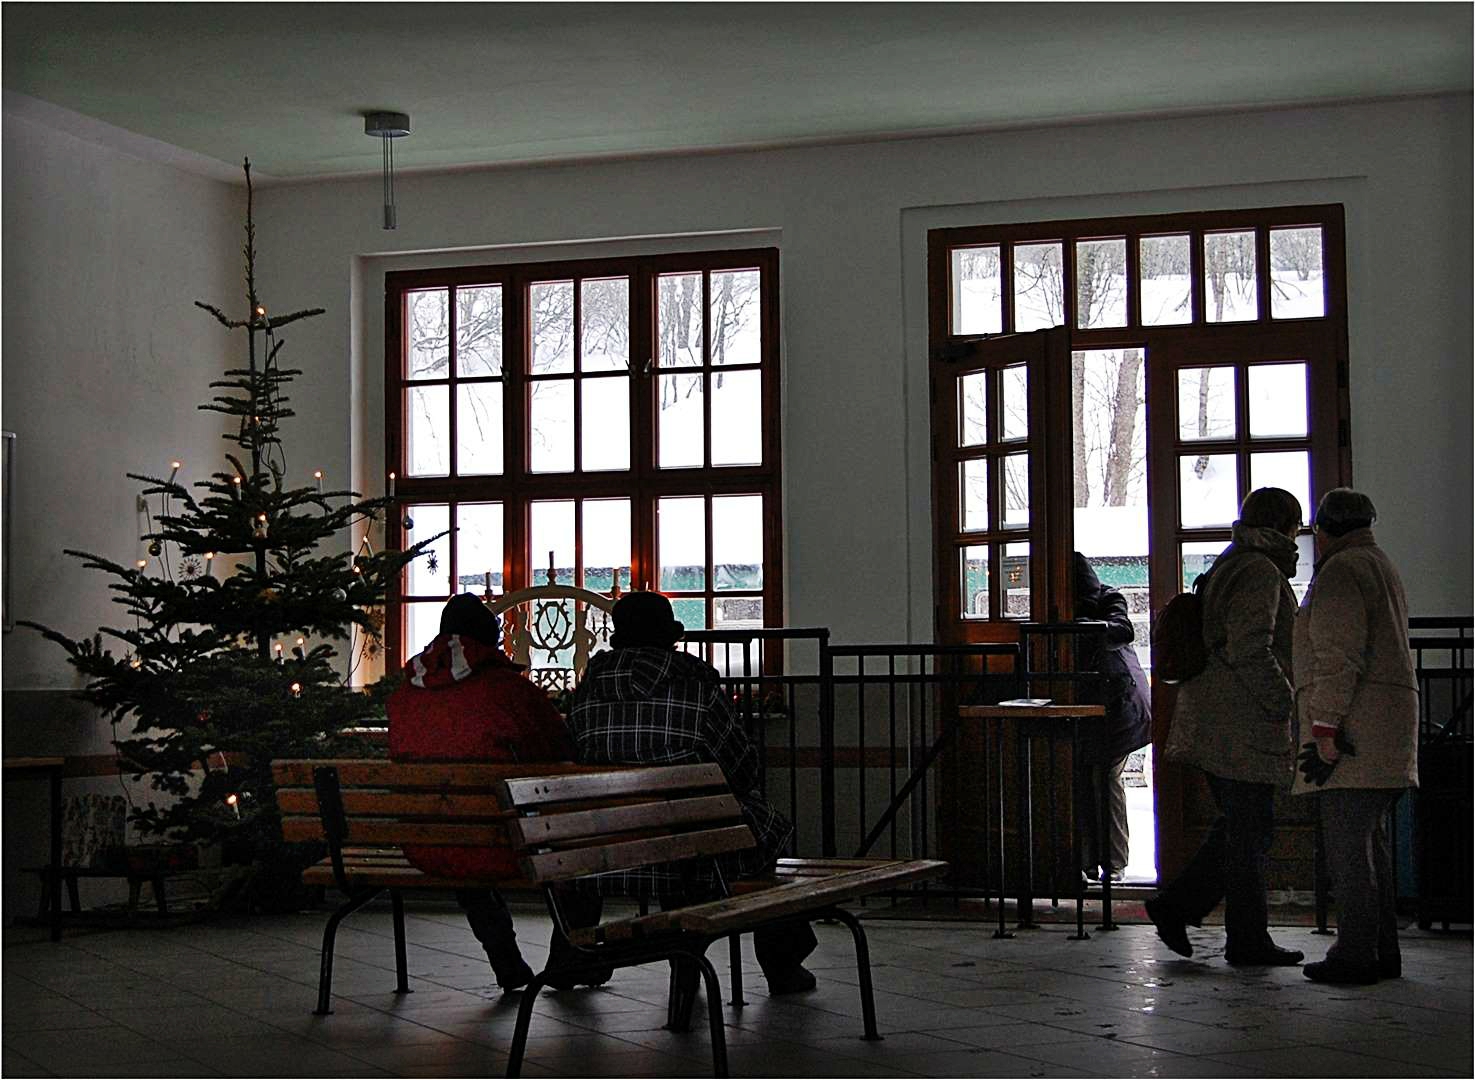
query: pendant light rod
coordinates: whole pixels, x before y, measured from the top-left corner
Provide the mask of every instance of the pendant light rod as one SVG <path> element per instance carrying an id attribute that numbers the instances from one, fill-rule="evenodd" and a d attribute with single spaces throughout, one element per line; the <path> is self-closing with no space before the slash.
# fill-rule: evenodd
<path id="1" fill-rule="evenodd" d="M 397 228 L 397 213 L 394 192 L 393 157 L 393 140 L 410 134 L 410 123 L 408 114 L 393 112 L 370 112 L 364 114 L 366 135 L 381 139 L 382 149 L 383 224 L 385 231 Z"/>

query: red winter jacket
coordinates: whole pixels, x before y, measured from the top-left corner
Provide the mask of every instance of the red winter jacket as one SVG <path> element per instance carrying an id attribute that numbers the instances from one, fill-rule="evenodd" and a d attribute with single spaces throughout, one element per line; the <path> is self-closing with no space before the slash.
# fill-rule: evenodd
<path id="1" fill-rule="evenodd" d="M 388 698 L 389 758 L 396 761 L 455 761 L 484 763 L 573 761 L 574 749 L 566 725 L 544 691 L 525 678 L 517 667 L 496 647 L 456 635 L 440 635 L 404 666 L 404 682 Z M 450 877 L 518 877 L 518 865 L 508 849 L 488 847 L 425 847 L 406 845 L 403 850 L 411 863 L 428 874 Z"/>

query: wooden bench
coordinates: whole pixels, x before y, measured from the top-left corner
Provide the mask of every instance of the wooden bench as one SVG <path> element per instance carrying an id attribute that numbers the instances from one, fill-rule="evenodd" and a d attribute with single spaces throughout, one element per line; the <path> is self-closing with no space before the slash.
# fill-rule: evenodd
<path id="1" fill-rule="evenodd" d="M 331 987 L 336 931 L 345 918 L 386 891 L 391 899 L 398 994 L 408 993 L 403 894 L 412 890 L 451 890 L 464 888 L 533 889 L 536 884 L 523 879 L 438 878 L 410 865 L 399 845 L 450 846 L 507 846 L 506 823 L 514 816 L 505 803 L 503 782 L 509 778 L 587 772 L 608 773 L 608 767 L 579 766 L 568 762 L 533 764 L 401 764 L 378 759 L 339 759 L 331 760 L 279 760 L 271 763 L 285 841 L 326 841 L 328 855 L 301 875 L 304 884 L 337 887 L 347 898 L 329 917 L 323 936 L 316 1015 L 330 1014 Z"/>
<path id="2" fill-rule="evenodd" d="M 838 905 L 946 873 L 947 863 L 928 860 L 797 860 L 781 863 L 767 886 L 729 890 L 716 856 L 757 846 L 719 767 L 713 764 L 635 768 L 617 772 L 510 779 L 505 782 L 506 802 L 519 816 L 505 823 L 512 845 L 520 852 L 525 877 L 543 886 L 551 915 L 575 948 L 538 973 L 523 991 L 506 1075 L 518 1077 L 539 989 L 551 981 L 570 981 L 603 968 L 621 968 L 663 960 L 684 960 L 696 965 L 705 987 L 715 1075 L 727 1076 L 727 1055 L 716 971 L 704 955 L 713 942 L 784 922 L 834 919 L 848 927 L 855 942 L 865 1039 L 878 1040 L 868 948 L 861 922 Z M 555 886 L 592 875 L 688 860 L 706 862 L 724 898 L 581 928 L 568 925 Z M 672 996 L 667 1026 L 682 1027 L 691 1007 Z"/>

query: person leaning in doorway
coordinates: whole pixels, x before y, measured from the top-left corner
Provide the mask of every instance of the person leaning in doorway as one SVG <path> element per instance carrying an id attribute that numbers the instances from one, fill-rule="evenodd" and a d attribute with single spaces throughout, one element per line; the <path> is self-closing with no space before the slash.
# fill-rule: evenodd
<path id="1" fill-rule="evenodd" d="M 1127 803 L 1123 774 L 1129 754 L 1151 742 L 1151 709 L 1146 677 L 1131 645 L 1135 635 L 1126 599 L 1120 591 L 1102 584 L 1089 562 L 1079 551 L 1073 554 L 1074 578 L 1074 609 L 1077 619 L 1101 620 L 1107 625 L 1097 655 L 1086 658 L 1086 665 L 1100 674 L 1101 680 L 1090 700 L 1107 708 L 1102 739 L 1091 742 L 1088 778 L 1094 798 L 1086 799 L 1079 821 L 1087 875 L 1099 870 L 1099 876 L 1120 883 L 1129 859 L 1129 836 Z M 1097 811 L 1104 793 L 1107 811 L 1105 850 L 1098 850 L 1102 823 L 1097 820 Z"/>
<path id="2" fill-rule="evenodd" d="M 1167 758 L 1201 768 L 1221 815 L 1184 871 L 1144 905 L 1163 942 L 1183 957 L 1194 953 L 1185 926 L 1198 926 L 1221 900 L 1225 901 L 1226 961 L 1234 966 L 1293 965 L 1303 960 L 1303 953 L 1274 945 L 1268 930 L 1265 864 L 1274 829 L 1273 808 L 1276 788 L 1288 788 L 1293 771 L 1291 658 L 1296 599 L 1289 583 L 1299 563 L 1295 540 L 1303 514 L 1297 497 L 1280 488 L 1260 488 L 1246 496 L 1232 530 L 1232 541 L 1212 564 L 1201 587 L 1203 640 L 1209 656 L 1205 669 L 1180 686 L 1165 751 Z"/>
<path id="3" fill-rule="evenodd" d="M 1407 603 L 1399 574 L 1372 536 L 1375 509 L 1366 494 L 1343 488 L 1327 492 L 1318 506 L 1314 525 L 1317 557 L 1314 576 L 1295 621 L 1295 683 L 1302 750 L 1294 794 L 1314 794 L 1338 913 L 1337 939 L 1323 960 L 1305 965 L 1305 977 L 1322 983 L 1365 984 L 1402 976 L 1395 905 L 1396 891 L 1388 827 L 1388 815 L 1405 788 L 1417 786 L 1418 701 L 1414 666 L 1408 643 Z"/>

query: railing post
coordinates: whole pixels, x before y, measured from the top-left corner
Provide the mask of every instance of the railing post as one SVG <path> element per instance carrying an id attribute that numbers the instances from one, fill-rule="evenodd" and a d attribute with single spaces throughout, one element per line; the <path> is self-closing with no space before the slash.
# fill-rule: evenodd
<path id="1" fill-rule="evenodd" d="M 820 683 L 819 690 L 820 752 L 821 844 L 823 857 L 834 857 L 837 851 L 836 836 L 834 714 L 834 670 L 828 629 L 823 629 L 819 637 Z"/>

